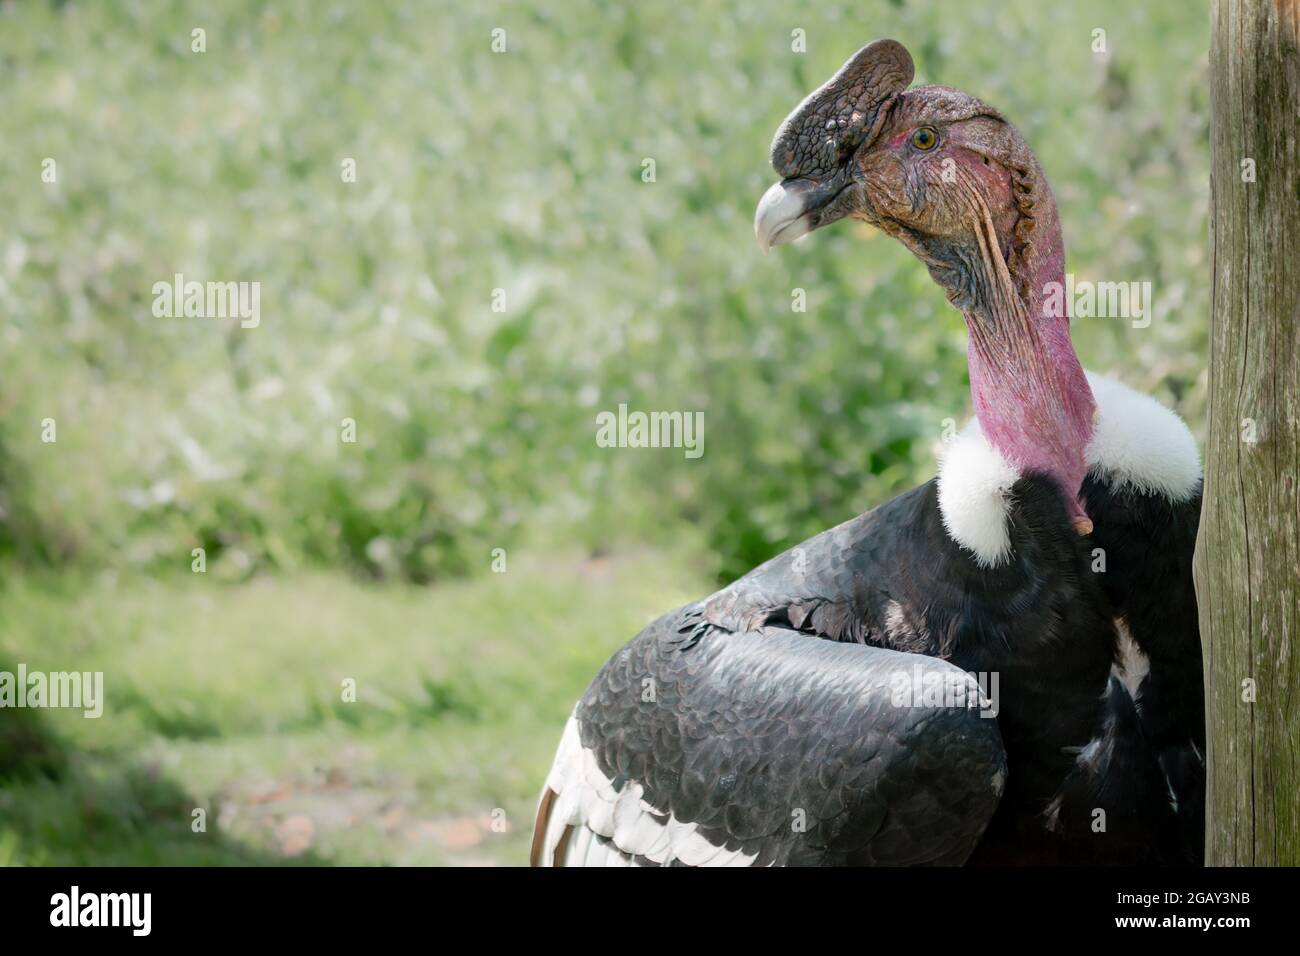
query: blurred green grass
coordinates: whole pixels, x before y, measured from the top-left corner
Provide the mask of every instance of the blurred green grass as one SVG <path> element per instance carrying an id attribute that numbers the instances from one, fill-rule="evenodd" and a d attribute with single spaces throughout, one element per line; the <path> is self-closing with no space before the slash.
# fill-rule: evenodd
<path id="1" fill-rule="evenodd" d="M 605 658 L 652 617 L 697 595 L 707 575 L 686 555 L 646 550 L 609 559 L 569 555 L 509 562 L 507 572 L 422 590 L 405 584 L 369 584 L 320 573 L 216 588 L 199 577 L 127 580 L 11 577 L 0 590 L 8 621 L 0 669 L 64 670 L 104 671 L 105 708 L 98 720 L 67 710 L 0 711 L 0 865 L 309 862 L 372 864 L 523 863 L 538 792 L 565 720 L 578 694 Z M 191 832 L 192 811 L 207 812 L 207 832 Z M 344 680 L 355 681 L 355 702 L 344 702 Z"/>
<path id="2" fill-rule="evenodd" d="M 893 35 L 912 49 L 920 81 L 960 86 L 1004 110 L 1040 155 L 1061 207 L 1071 269 L 1080 279 L 1152 281 L 1157 309 L 1150 329 L 1097 318 L 1075 323 L 1083 361 L 1174 403 L 1200 431 L 1207 318 L 1207 14 L 1202 4 L 1005 0 L 997 5 L 892 0 L 678 4 L 256 2 L 0 2 L 0 664 L 105 670 L 110 710 L 102 720 L 0 712 L 0 862 L 519 862 L 532 803 L 567 711 L 600 662 L 648 618 L 928 476 L 944 423 L 967 409 L 964 327 L 922 268 L 889 239 L 847 223 L 761 258 L 752 239 L 752 207 L 774 176 L 765 156 L 783 115 L 864 41 Z M 595 414 L 625 402 L 634 409 L 704 411 L 706 454 L 596 447 Z M 262 284 L 262 324 L 152 317 L 151 286 L 174 275 Z M 215 806 L 207 842 L 190 833 L 188 811 Z M 359 679 L 360 703 L 339 704 L 338 681 Z M 591 577 L 589 555 L 609 553 L 612 577 Z M 499 807 L 513 828 L 503 835 L 481 825 Z M 511 571 L 490 574 L 494 548 L 508 549 Z M 207 550 L 208 574 L 188 574 L 196 547 Z M 357 421 L 357 444 L 338 441 L 343 417 Z M 194 27 L 207 30 L 207 53 L 189 52 Z M 791 53 L 791 30 L 807 32 L 807 54 Z M 806 289 L 808 312 L 791 312 L 793 289 Z M 43 419 L 56 419 L 58 442 L 41 442 Z M 57 160 L 58 182 L 40 181 L 45 158 Z M 357 183 L 340 181 L 345 158 L 357 160 Z M 506 29 L 507 53 L 490 52 L 496 27 Z M 642 182 L 643 159 L 655 159 L 656 182 Z"/>
<path id="3" fill-rule="evenodd" d="M 862 42 L 883 34 L 903 38 L 917 57 L 918 81 L 962 86 L 1006 111 L 1040 155 L 1060 201 L 1072 269 L 1081 278 L 1152 281 L 1158 314 L 1148 330 L 1114 320 L 1081 320 L 1075 336 L 1086 363 L 1174 401 L 1199 422 L 1204 390 L 1207 159 L 1205 75 L 1209 17 L 1195 4 L 1001 2 L 994 17 L 978 4 L 866 2 L 705 4 L 394 4 L 229 2 L 216 7 L 143 1 L 130 4 L 28 3 L 0 6 L 0 208 L 6 209 L 0 248 L 0 551 L 29 560 L 182 569 L 201 545 L 226 576 L 323 564 L 422 581 L 486 568 L 489 550 L 538 534 L 601 546 L 618 537 L 670 539 L 680 521 L 704 527 L 725 578 L 928 475 L 943 421 L 965 411 L 964 327 L 922 268 L 891 240 L 846 223 L 763 259 L 751 238 L 753 204 L 772 179 L 766 149 L 779 119 Z M 597 449 L 594 416 L 623 402 L 635 408 L 704 411 L 706 455 Z M 152 317 L 150 287 L 174 275 L 262 282 L 262 324 Z M 339 443 L 342 418 L 357 420 L 358 443 Z M 190 30 L 207 29 L 207 53 L 189 52 Z M 40 442 L 40 421 L 57 420 L 58 444 Z M 43 158 L 59 162 L 57 184 L 40 182 Z M 491 53 L 491 29 L 507 29 L 507 53 Z M 791 29 L 807 31 L 808 53 L 790 52 Z M 792 288 L 807 290 L 808 312 L 791 313 Z M 354 157 L 359 181 L 342 183 L 339 163 Z M 1107 55 L 1091 52 L 1097 27 L 1107 30 Z M 642 159 L 656 159 L 656 182 L 641 182 Z M 496 288 L 506 290 L 506 312 L 490 310 Z"/>

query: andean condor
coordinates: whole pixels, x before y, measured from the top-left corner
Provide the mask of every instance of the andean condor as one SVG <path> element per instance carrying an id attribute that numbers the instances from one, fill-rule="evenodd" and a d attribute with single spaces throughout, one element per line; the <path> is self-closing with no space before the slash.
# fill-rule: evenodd
<path id="1" fill-rule="evenodd" d="M 1063 282 L 1064 251 L 1055 202 L 1039 164 L 1016 130 L 995 110 L 961 91 L 936 85 L 909 89 L 914 64 L 902 44 L 882 39 L 867 46 L 790 114 L 776 134 L 770 160 L 782 178 L 760 201 L 754 226 L 761 246 L 782 244 L 844 217 L 862 219 L 900 240 L 921 260 L 966 319 L 974 421 L 947 447 L 936 478 L 775 557 L 725 589 L 658 619 L 611 657 L 577 703 L 542 791 L 531 853 L 534 865 L 876 865 L 994 863 L 1197 863 L 1203 848 L 1204 729 L 1201 658 L 1191 566 L 1202 479 L 1195 442 L 1178 416 L 1144 395 L 1083 371 L 1070 343 L 1067 306 L 1051 284 Z"/>

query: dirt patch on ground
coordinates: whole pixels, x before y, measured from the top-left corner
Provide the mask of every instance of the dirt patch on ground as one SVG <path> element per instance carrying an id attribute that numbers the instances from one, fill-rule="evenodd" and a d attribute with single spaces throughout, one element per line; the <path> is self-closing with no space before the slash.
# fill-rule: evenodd
<path id="1" fill-rule="evenodd" d="M 487 844 L 510 832 L 510 823 L 502 812 L 460 816 L 430 816 L 419 813 L 416 793 L 352 781 L 345 770 L 333 766 L 304 780 L 239 780 L 224 786 L 219 795 L 218 825 L 223 833 L 255 840 L 288 859 L 312 852 L 328 858 L 332 846 L 343 840 L 364 839 L 367 833 L 380 836 L 407 849 L 403 862 L 413 864 L 442 862 L 457 865 L 496 865 Z"/>

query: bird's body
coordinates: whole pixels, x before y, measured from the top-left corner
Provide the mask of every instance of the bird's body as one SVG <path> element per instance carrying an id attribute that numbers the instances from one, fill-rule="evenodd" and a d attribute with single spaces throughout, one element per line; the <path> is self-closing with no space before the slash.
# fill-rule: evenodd
<path id="1" fill-rule="evenodd" d="M 783 243 L 846 216 L 868 220 L 915 252 L 966 318 L 975 422 L 948 444 L 937 478 L 779 555 L 721 591 L 658 619 L 612 657 L 574 708 L 540 801 L 532 855 L 535 865 L 732 864 L 1182 863 L 1199 861 L 1203 807 L 1203 696 L 1191 561 L 1200 503 L 1200 469 L 1195 444 L 1176 414 L 1115 382 L 1085 375 L 1070 344 L 1068 312 L 1051 288 L 1063 278 L 1064 249 L 1051 190 L 1029 148 L 1000 113 L 962 92 L 943 87 L 907 89 L 914 69 L 902 45 L 883 39 L 864 48 L 787 118 L 773 143 L 772 162 L 784 178 L 760 201 L 755 227 L 762 245 Z"/>
<path id="2" fill-rule="evenodd" d="M 1092 536 L 1079 536 L 1052 482 L 1005 467 L 978 434 L 957 437 L 939 477 L 775 557 L 725 589 L 654 621 L 609 661 L 577 705 L 547 784 L 535 849 L 536 863 L 749 864 L 1187 862 L 1197 851 L 1184 843 L 1155 748 L 1142 726 L 1161 722 L 1137 688 L 1153 686 L 1150 656 L 1197 643 L 1195 623 L 1166 616 L 1193 586 L 1184 560 L 1199 512 L 1199 472 L 1190 436 L 1175 416 L 1141 396 L 1108 382 L 1101 420 L 1122 429 L 1116 449 L 1100 449 L 1084 488 L 1088 502 L 1101 502 Z M 1152 442 L 1168 448 L 1170 431 L 1183 436 L 1176 471 L 1123 454 Z M 953 538 L 944 504 L 987 523 L 961 528 L 966 545 Z M 1170 736 L 1171 764 L 1199 744 Z M 1010 546 L 1008 561 L 983 568 L 978 556 Z M 1093 831 L 1095 809 L 1106 811 L 1105 830 Z M 985 472 L 968 459 L 987 458 Z M 1163 594 L 1164 616 L 1152 597 Z"/>

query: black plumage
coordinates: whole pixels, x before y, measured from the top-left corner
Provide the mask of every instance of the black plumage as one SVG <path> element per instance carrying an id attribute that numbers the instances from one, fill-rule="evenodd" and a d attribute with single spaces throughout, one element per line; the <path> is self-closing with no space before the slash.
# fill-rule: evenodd
<path id="1" fill-rule="evenodd" d="M 1198 644 L 1186 565 L 1196 503 L 1172 508 L 1161 496 L 1114 488 L 1104 477 L 1090 477 L 1083 490 L 1098 519 L 1091 537 L 1073 530 L 1061 496 L 1051 480 L 1030 476 L 1015 482 L 1007 514 L 1011 558 L 995 568 L 983 568 L 944 529 L 933 480 L 779 555 L 715 595 L 658 619 L 619 651 L 599 673 L 574 711 L 582 742 L 616 790 L 638 783 L 646 804 L 714 845 L 752 855 L 755 863 L 810 864 L 1188 862 L 1195 856 L 1184 835 L 1195 828 L 1195 773 L 1179 776 L 1180 752 L 1196 720 L 1194 700 L 1166 712 L 1164 699 L 1185 692 L 1188 648 Z M 891 700 L 892 682 L 918 664 L 927 674 L 935 669 L 997 676 L 996 721 L 969 707 L 897 707 Z M 1110 673 L 1118 652 L 1115 620 L 1121 616 L 1151 663 L 1136 704 Z M 1168 794 L 1182 792 L 1183 838 Z M 792 825 L 802 810 L 805 829 Z"/>
<path id="2" fill-rule="evenodd" d="M 755 856 L 757 865 L 961 863 L 970 852 L 996 807 L 1007 769 L 996 723 L 964 708 L 900 709 L 891 704 L 892 675 L 953 670 L 942 661 L 878 649 L 819 641 L 783 628 L 763 627 L 740 633 L 723 631 L 706 620 L 703 606 L 695 603 L 659 619 L 610 659 L 576 708 L 582 739 L 616 788 L 634 780 L 645 788 L 645 802 L 680 822 L 693 824 L 704 841 Z"/>
<path id="3" fill-rule="evenodd" d="M 1105 553 L 1107 571 L 1100 577 L 1113 609 L 1149 662 L 1149 672 L 1137 690 L 1137 710 L 1142 728 L 1172 792 L 1180 823 L 1180 861 L 1201 862 L 1204 848 L 1205 735 L 1203 666 L 1192 564 L 1201 508 L 1200 486 L 1186 501 L 1175 502 L 1159 494 L 1145 494 L 1120 483 L 1090 479 L 1084 489 L 1090 512 L 1099 515 L 1092 539 Z"/>

